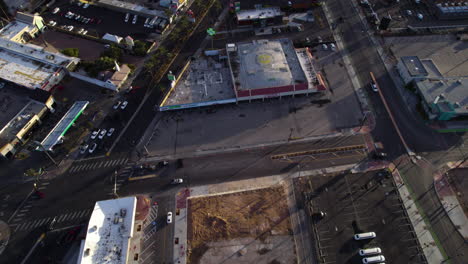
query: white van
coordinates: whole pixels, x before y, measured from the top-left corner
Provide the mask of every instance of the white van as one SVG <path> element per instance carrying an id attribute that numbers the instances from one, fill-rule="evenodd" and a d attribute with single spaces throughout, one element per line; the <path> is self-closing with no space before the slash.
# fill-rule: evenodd
<path id="1" fill-rule="evenodd" d="M 378 247 L 373 247 L 375 248 L 361 249 L 359 251 L 359 255 L 361 256 L 376 255 L 381 253 L 382 252 L 380 248 Z"/>
<path id="2" fill-rule="evenodd" d="M 355 240 L 361 240 L 374 238 L 376 237 L 376 233 L 374 232 L 366 232 L 368 233 L 363 233 L 355 234 L 354 237 Z"/>
<path id="3" fill-rule="evenodd" d="M 364 258 L 363 257 L 362 262 L 363 264 L 374 263 L 379 263 L 385 261 L 385 257 L 382 255 L 377 255 L 379 256 L 375 256 Z"/>

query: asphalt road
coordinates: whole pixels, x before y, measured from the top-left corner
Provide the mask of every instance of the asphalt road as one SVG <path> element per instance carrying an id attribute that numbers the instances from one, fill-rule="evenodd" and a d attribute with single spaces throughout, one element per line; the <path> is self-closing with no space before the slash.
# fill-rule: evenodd
<path id="1" fill-rule="evenodd" d="M 463 135 L 454 133 L 448 134 L 439 134 L 427 127 L 422 120 L 416 119 L 408 113 L 405 105 L 379 57 L 376 49 L 366 34 L 356 11 L 350 1 L 334 0 L 327 3 L 335 21 L 340 17 L 345 18 L 345 22 L 338 24 L 337 30 L 342 37 L 358 77 L 363 85 L 368 85 L 370 81 L 369 72 L 373 72 L 384 96 L 403 135 L 411 150 L 417 153 L 426 152 L 439 153 L 430 155 L 428 157 L 437 157 L 440 165 L 440 154 L 465 142 Z M 407 181 L 413 190 L 424 212 L 428 215 L 435 210 L 440 210 L 441 204 L 436 195 L 432 186 L 432 180 L 433 169 L 423 169 L 413 166 L 413 169 L 403 169 Z M 372 95 L 371 99 L 373 107 L 377 113 L 376 128 L 372 133 L 375 140 L 383 142 L 392 159 L 405 153 L 405 151 L 392 124 L 380 98 Z M 453 230 L 453 225 L 447 215 L 443 212 L 434 217 L 428 218 L 437 236 L 442 240 L 443 246 L 452 263 L 466 263 L 466 258 L 460 256 L 460 252 L 468 253 L 468 246 L 460 243 L 461 236 L 456 232 L 447 233 L 448 230 Z M 456 154 L 450 157 L 456 159 Z"/>

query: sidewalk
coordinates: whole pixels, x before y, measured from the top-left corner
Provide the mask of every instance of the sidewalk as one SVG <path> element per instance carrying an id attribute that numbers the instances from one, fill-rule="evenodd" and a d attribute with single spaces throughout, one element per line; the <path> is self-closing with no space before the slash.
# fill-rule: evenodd
<path id="1" fill-rule="evenodd" d="M 456 193 L 452 187 L 447 177 L 447 172 L 452 169 L 457 167 L 460 168 L 468 168 L 468 162 L 460 165 L 458 162 L 450 162 L 445 165 L 443 169 L 434 174 L 434 186 L 437 194 L 441 202 L 446 213 L 460 234 L 465 240 L 468 240 L 468 218 L 464 212 L 462 206 L 459 201 Z"/>

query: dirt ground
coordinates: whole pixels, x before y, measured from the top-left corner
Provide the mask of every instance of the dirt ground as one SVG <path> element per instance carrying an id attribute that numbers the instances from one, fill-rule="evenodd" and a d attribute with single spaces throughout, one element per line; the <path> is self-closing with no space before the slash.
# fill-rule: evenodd
<path id="1" fill-rule="evenodd" d="M 289 218 L 289 211 L 283 186 L 269 188 L 223 195 L 189 199 L 188 202 L 188 243 L 189 247 L 188 256 L 189 263 L 199 263 L 205 253 L 216 244 L 221 247 L 228 241 L 244 241 L 239 238 L 250 238 L 256 243 L 269 244 L 273 236 L 289 236 L 292 243 L 291 228 L 291 224 Z M 238 243 L 234 252 L 238 255 L 244 255 L 249 246 Z M 258 250 L 258 255 L 253 257 L 258 264 L 259 258 L 268 258 L 265 253 L 269 250 Z M 234 261 L 229 253 L 224 260 L 231 258 L 230 262 Z M 275 259 L 270 260 L 266 263 L 274 263 Z M 203 258 L 205 263 L 207 258 Z"/>

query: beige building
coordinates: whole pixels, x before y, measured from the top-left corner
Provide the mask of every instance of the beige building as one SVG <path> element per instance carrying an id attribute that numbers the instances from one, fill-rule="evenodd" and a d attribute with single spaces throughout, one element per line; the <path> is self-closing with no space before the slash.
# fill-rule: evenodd
<path id="1" fill-rule="evenodd" d="M 33 91 L 17 87 L 5 87 L 0 90 L 0 156 L 4 158 L 11 158 L 17 152 L 18 148 L 28 141 L 35 127 L 39 125 L 49 111 L 54 111 L 54 98 L 48 93 L 41 90 L 37 90 Z"/>
<path id="2" fill-rule="evenodd" d="M 45 25 L 44 21 L 42 17 L 36 14 L 30 14 L 18 12 L 16 16 L 16 20 L 8 24 L 0 30 L 0 37 L 12 41 L 20 43 L 26 43 L 37 36 L 41 32 L 45 29 Z"/>

